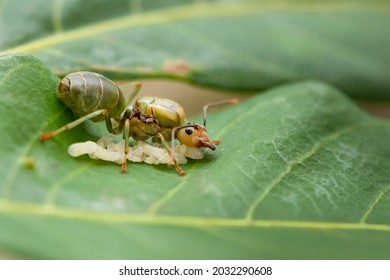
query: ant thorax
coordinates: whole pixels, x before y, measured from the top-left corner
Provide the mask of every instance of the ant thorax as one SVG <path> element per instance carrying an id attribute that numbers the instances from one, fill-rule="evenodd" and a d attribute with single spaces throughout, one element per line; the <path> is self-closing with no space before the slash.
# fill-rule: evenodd
<path id="1" fill-rule="evenodd" d="M 141 119 L 141 118 L 137 117 L 134 117 L 130 118 L 130 136 L 137 141 L 145 141 L 150 138 L 155 136 L 157 133 L 161 131 L 161 127 L 158 125 L 157 121 L 146 122 Z"/>
<path id="2" fill-rule="evenodd" d="M 141 97 L 134 103 L 132 111 L 132 115 L 140 114 L 138 117 L 142 119 L 146 117 L 145 122 L 156 120 L 160 127 L 167 128 L 173 128 L 184 124 L 185 120 L 185 116 L 184 109 L 177 103 L 169 99 L 160 98 L 156 97 Z"/>
<path id="3" fill-rule="evenodd" d="M 167 141 L 171 141 L 171 132 L 174 127 L 179 126 L 184 119 L 184 114 L 181 107 L 174 107 L 164 99 L 154 98 L 146 98 L 146 97 L 137 100 L 135 104 L 129 107 L 124 114 L 124 119 L 128 118 L 130 121 L 130 136 L 137 141 L 144 141 L 151 138 L 153 142 L 161 143 L 160 138 L 155 136 L 160 132 Z M 167 106 L 172 106 L 168 108 Z M 147 102 L 147 104 L 143 103 Z"/>

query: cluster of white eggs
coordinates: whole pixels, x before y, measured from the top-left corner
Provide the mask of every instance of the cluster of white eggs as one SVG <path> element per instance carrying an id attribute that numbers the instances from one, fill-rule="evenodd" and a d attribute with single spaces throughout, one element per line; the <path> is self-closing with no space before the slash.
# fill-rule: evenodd
<path id="1" fill-rule="evenodd" d="M 88 154 L 90 158 L 95 159 L 114 162 L 118 164 L 122 164 L 124 155 L 124 140 L 117 142 L 114 141 L 115 139 L 113 135 L 102 136 L 97 142 L 90 141 L 75 143 L 69 146 L 68 153 L 73 157 L 77 157 L 83 155 Z M 172 164 L 170 156 L 164 146 L 156 143 L 152 144 L 140 141 L 134 145 L 129 147 L 129 151 L 127 157 L 128 160 L 132 162 L 144 162 L 150 164 Z M 187 158 L 195 159 L 199 159 L 203 158 L 203 152 L 199 149 L 190 147 L 180 144 L 176 144 L 174 147 L 174 153 L 178 164 L 187 164 Z"/>

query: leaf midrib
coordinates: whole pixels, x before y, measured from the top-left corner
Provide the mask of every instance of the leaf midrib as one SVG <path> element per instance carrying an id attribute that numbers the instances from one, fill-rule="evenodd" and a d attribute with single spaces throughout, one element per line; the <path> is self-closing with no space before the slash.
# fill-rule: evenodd
<path id="1" fill-rule="evenodd" d="M 330 222 L 301 221 L 293 220 L 257 220 L 249 221 L 245 219 L 218 218 L 212 217 L 183 216 L 157 215 L 110 213 L 93 212 L 91 211 L 54 206 L 40 205 L 34 203 L 16 202 L 5 200 L 0 200 L 0 213 L 5 214 L 47 217 L 88 221 L 92 222 L 109 223 L 162 225 L 186 227 L 198 227 L 207 226 L 237 228 L 243 228 L 298 229 L 327 230 L 365 230 L 390 232 L 390 224 L 371 224 L 362 222 L 356 223 Z"/>
<path id="2" fill-rule="evenodd" d="M 60 31 L 49 36 L 12 48 L 0 52 L 2 54 L 32 52 L 55 45 L 108 32 L 132 27 L 154 25 L 176 21 L 200 18 L 238 16 L 254 14 L 263 14 L 269 12 L 297 11 L 308 12 L 330 12 L 353 11 L 357 4 L 352 1 L 340 3 L 338 1 L 312 4 L 308 1 L 302 1 L 298 3 L 286 1 L 284 3 L 276 2 L 265 2 L 255 1 L 243 3 L 246 5 L 219 3 L 196 3 L 183 7 L 166 9 L 162 10 L 137 14 L 131 14 L 117 19 L 109 20 L 93 24 L 63 32 Z M 384 13 L 389 11 L 390 7 L 386 1 L 374 1 L 374 4 L 360 3 L 357 6 L 367 11 L 372 11 Z"/>

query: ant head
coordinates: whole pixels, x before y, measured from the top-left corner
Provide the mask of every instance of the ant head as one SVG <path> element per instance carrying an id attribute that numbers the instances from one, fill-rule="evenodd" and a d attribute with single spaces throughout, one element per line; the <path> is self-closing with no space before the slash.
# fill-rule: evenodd
<path id="1" fill-rule="evenodd" d="M 58 92 L 61 93 L 65 93 L 69 91 L 70 89 L 70 80 L 67 78 L 65 78 L 61 80 L 58 86 Z"/>
<path id="2" fill-rule="evenodd" d="M 209 139 L 205 127 L 201 125 L 188 123 L 190 124 L 188 124 L 178 128 L 177 131 L 176 137 L 180 142 L 181 143 L 187 146 L 197 148 L 210 148 L 210 149 L 215 151 L 216 147 L 213 141 Z"/>
<path id="3" fill-rule="evenodd" d="M 216 146 L 219 142 L 219 140 L 210 140 L 207 134 L 206 129 L 206 115 L 209 108 L 221 106 L 221 105 L 234 104 L 238 103 L 238 99 L 227 99 L 229 100 L 224 100 L 209 104 L 203 107 L 203 125 L 192 123 L 178 127 L 174 128 L 172 131 L 172 139 L 178 139 L 180 143 L 190 147 L 198 148 L 202 148 L 204 147 L 212 149 L 210 150 L 215 150 Z M 173 140 L 171 149 L 173 150 Z"/>
<path id="4" fill-rule="evenodd" d="M 71 107 L 71 104 L 74 104 L 75 102 L 72 98 L 70 90 L 71 84 L 71 83 L 69 78 L 65 77 L 65 78 L 61 80 L 58 86 L 57 97 L 62 101 L 68 106 Z"/>

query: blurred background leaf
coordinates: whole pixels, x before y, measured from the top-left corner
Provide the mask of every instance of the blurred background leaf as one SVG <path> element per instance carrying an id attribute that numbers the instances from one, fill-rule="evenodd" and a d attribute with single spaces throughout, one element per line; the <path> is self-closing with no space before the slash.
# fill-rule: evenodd
<path id="1" fill-rule="evenodd" d="M 75 259 L 352 259 L 388 259 L 390 255 L 390 217 L 389 213 L 390 185 L 388 172 L 390 168 L 389 123 L 365 114 L 333 87 L 319 82 L 302 82 L 278 87 L 241 104 L 224 109 L 211 115 L 208 124 L 209 134 L 221 140 L 221 144 L 215 153 L 207 152 L 204 160 L 192 161 L 182 167 L 188 173 L 181 178 L 172 167 L 130 163 L 128 175 L 119 174 L 120 166 L 87 158 L 72 158 L 65 152 L 71 143 L 99 138 L 80 126 L 42 144 L 38 140 L 38 133 L 56 128 L 74 119 L 72 115 L 55 97 L 58 78 L 36 58 L 23 55 L 0 56 L 0 111 L 2 143 L 0 148 L 0 246 L 10 251 L 34 258 Z"/>
<path id="2" fill-rule="evenodd" d="M 244 0 L 186 1 L 179 0 L 161 1 L 134 0 L 130 1 L 110 0 L 89 1 L 73 0 L 69 1 L 27 0 L 21 1 L 2 1 L 0 11 L 0 47 L 3 53 L 24 52 L 33 53 L 59 76 L 80 69 L 97 71 L 116 79 L 129 79 L 145 77 L 160 77 L 183 80 L 195 84 L 214 88 L 255 92 L 287 82 L 313 78 L 329 82 L 339 87 L 352 97 L 365 99 L 390 100 L 390 39 L 387 28 L 390 24 L 390 1 L 309 1 L 305 0 L 291 1 Z"/>

